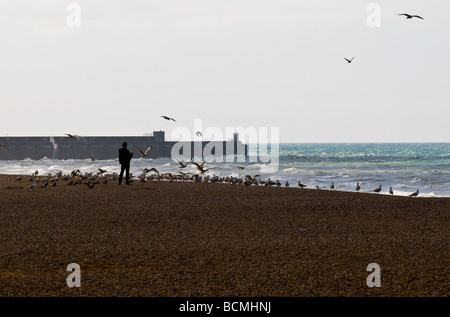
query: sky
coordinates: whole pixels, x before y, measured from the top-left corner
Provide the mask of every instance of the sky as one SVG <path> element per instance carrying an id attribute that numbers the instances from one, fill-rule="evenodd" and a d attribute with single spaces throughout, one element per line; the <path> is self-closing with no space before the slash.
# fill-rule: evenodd
<path id="1" fill-rule="evenodd" d="M 86 136 L 138 136 L 164 129 L 169 140 L 175 128 L 184 127 L 195 133 L 194 120 L 201 120 L 203 128 L 213 127 L 225 130 L 230 127 L 278 129 L 281 143 L 337 142 L 450 142 L 450 37 L 449 0 L 399 0 L 395 1 L 331 0 L 87 0 L 72 1 L 52 0 L 2 0 L 0 4 L 0 105 L 2 112 L 0 136 L 61 136 L 68 133 Z M 372 2 L 380 8 L 379 27 L 368 25 L 368 18 L 377 12 L 367 9 Z M 407 20 L 398 13 L 418 14 L 424 18 Z M 174 118 L 176 122 L 164 120 L 162 114 Z M 355 58 L 350 65 L 343 58 Z M 69 5 L 75 4 L 78 11 Z"/>

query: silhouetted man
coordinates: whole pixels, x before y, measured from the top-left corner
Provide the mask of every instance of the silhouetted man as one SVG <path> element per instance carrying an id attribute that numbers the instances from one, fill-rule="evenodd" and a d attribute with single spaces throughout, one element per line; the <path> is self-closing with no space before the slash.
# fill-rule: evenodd
<path id="1" fill-rule="evenodd" d="M 119 177 L 119 185 L 121 185 L 124 171 L 126 171 L 126 185 L 130 185 L 129 179 L 129 175 L 130 163 L 131 159 L 133 156 L 133 152 L 130 152 L 127 148 L 127 142 L 123 142 L 122 145 L 123 146 L 119 151 L 119 162 L 121 165 L 121 171 Z"/>

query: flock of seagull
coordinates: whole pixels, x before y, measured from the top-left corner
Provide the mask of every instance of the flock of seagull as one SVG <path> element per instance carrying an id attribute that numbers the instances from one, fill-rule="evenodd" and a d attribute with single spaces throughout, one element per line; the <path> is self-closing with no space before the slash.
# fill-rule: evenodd
<path id="1" fill-rule="evenodd" d="M 189 160 L 185 162 L 178 161 L 179 165 L 178 168 L 182 169 L 187 168 L 189 164 L 194 165 L 198 171 L 198 174 L 179 171 L 176 173 L 161 173 L 155 168 L 145 168 L 141 174 L 136 177 L 142 182 L 166 180 L 171 182 L 178 181 L 190 181 L 199 182 L 218 183 L 241 184 L 247 186 L 275 186 L 279 187 L 283 184 L 278 180 L 274 181 L 269 178 L 266 180 L 261 179 L 259 175 L 239 177 L 228 176 L 220 177 L 214 174 L 213 176 L 203 174 L 212 169 L 205 167 L 205 160 L 200 163 Z M 119 176 L 117 172 L 109 173 L 105 169 L 98 168 L 98 172 L 95 173 L 91 172 L 83 174 L 79 169 L 75 170 L 68 174 L 63 175 L 61 171 L 54 174 L 49 173 L 45 176 L 39 176 L 37 170 L 27 178 L 33 184 L 27 187 L 31 189 L 39 187 L 43 188 L 48 187 L 55 187 L 59 181 L 65 181 L 67 186 L 72 186 L 84 184 L 90 189 L 93 189 L 95 185 L 102 184 L 106 184 L 110 181 L 114 181 L 118 180 Z M 144 151 L 136 147 L 142 157 L 146 157 L 153 146 L 150 146 Z M 176 122 L 176 120 L 167 116 L 161 116 L 163 119 Z M 376 193 L 381 193 L 382 185 L 372 191 Z M 303 188 L 308 187 L 298 180 L 298 187 Z M 79 135 L 71 134 L 64 134 L 71 138 L 75 138 Z M 411 197 L 418 196 L 419 190 L 409 195 Z M 244 165 L 236 167 L 243 171 L 248 165 Z M 355 190 L 358 191 L 362 189 L 358 181 Z M 23 176 L 17 176 L 16 181 L 22 181 Z M 133 183 L 133 174 L 130 172 L 130 182 Z M 335 187 L 333 182 L 329 188 L 334 191 Z M 0 147 L 4 147 L 8 151 L 8 147 L 4 144 L 0 144 Z M 287 180 L 284 186 L 289 188 L 290 184 Z M 394 193 L 391 186 L 389 192 L 392 196 Z M 88 155 L 92 161 L 96 161 L 92 156 Z M 195 134 L 201 135 L 200 130 Z M 316 186 L 316 189 L 320 190 L 320 186 Z M 347 61 L 351 63 L 352 59 Z"/>
<path id="2" fill-rule="evenodd" d="M 253 176 L 249 175 L 242 177 L 224 176 L 220 177 L 216 175 L 203 175 L 212 168 L 205 167 L 205 160 L 200 163 L 189 161 L 183 163 L 180 160 L 178 168 L 182 169 L 187 168 L 189 164 L 195 165 L 199 173 L 188 173 L 180 171 L 173 173 L 168 172 L 162 173 L 155 168 L 144 168 L 141 174 L 137 175 L 137 182 L 160 181 L 168 181 L 172 182 L 179 181 L 199 182 L 208 183 L 225 183 L 237 185 L 254 186 L 265 186 L 280 187 L 282 184 L 280 180 L 262 179 L 259 174 Z M 39 187 L 43 188 L 48 187 L 55 187 L 58 182 L 65 182 L 65 186 L 86 185 L 88 189 L 93 189 L 95 185 L 102 184 L 106 184 L 110 181 L 117 181 L 119 177 L 117 172 L 109 173 L 105 169 L 98 168 L 98 172 L 85 172 L 84 174 L 78 169 L 63 175 L 61 171 L 54 174 L 49 173 L 45 176 L 39 176 L 37 170 L 28 177 L 28 181 L 33 183 L 28 188 L 33 189 Z M 297 180 L 298 186 L 303 189 L 308 186 Z M 419 189 L 408 196 L 412 197 L 418 196 Z M 376 193 L 381 192 L 382 185 L 372 191 Z M 130 172 L 130 183 L 134 182 L 133 174 Z M 361 187 L 358 181 L 356 187 L 356 191 L 360 191 Z M 23 181 L 23 176 L 16 177 L 16 181 Z M 334 183 L 331 183 L 330 187 L 331 191 L 335 189 Z M 291 186 L 287 180 L 284 187 Z M 394 194 L 391 186 L 388 193 Z M 238 166 L 238 168 L 245 169 L 246 166 Z M 322 188 L 316 186 L 317 191 Z"/>

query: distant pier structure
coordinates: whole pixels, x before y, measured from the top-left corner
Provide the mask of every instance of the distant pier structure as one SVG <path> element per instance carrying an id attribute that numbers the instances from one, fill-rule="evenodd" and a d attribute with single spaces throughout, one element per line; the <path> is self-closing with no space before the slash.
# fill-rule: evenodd
<path id="1" fill-rule="evenodd" d="M 204 158 L 203 154 L 222 155 L 227 157 L 228 162 L 232 156 L 234 161 L 247 161 L 248 157 L 248 145 L 242 143 L 239 139 L 239 134 L 235 133 L 232 140 L 226 141 L 165 141 L 165 131 L 153 131 L 153 135 L 137 136 L 78 136 L 70 138 L 66 136 L 6 137 L 0 137 L 0 144 L 5 144 L 8 149 L 4 148 L 0 148 L 0 160 L 22 160 L 26 159 L 39 160 L 44 158 L 64 160 L 65 159 L 89 159 L 91 156 L 97 160 L 118 159 L 118 149 L 122 147 L 122 142 L 127 141 L 129 150 L 134 152 L 134 158 L 139 158 L 140 154 L 137 147 L 144 151 L 150 146 L 152 147 L 148 154 L 147 158 L 168 158 L 172 156 L 172 149 L 176 145 L 176 154 L 183 154 L 183 158 Z"/>

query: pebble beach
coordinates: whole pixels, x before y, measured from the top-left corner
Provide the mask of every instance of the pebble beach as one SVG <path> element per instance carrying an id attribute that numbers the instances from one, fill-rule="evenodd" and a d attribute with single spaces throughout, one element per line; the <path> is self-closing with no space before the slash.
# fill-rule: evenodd
<path id="1" fill-rule="evenodd" d="M 151 297 L 283 297 L 388 296 L 427 297 L 450 296 L 449 259 L 450 198 L 406 197 L 305 188 L 256 186 L 210 183 L 155 181 L 142 182 L 134 181 L 131 186 L 118 186 L 117 181 L 98 184 L 92 188 L 82 184 L 69 186 L 62 180 L 55 186 L 30 188 L 26 179 L 16 181 L 17 175 L 0 175 L 0 297 L 100 296 Z M 66 267 L 71 263 L 78 263 L 81 269 L 81 287 L 68 288 L 66 280 L 69 274 Z M 366 280 L 370 273 L 366 269 L 371 262 L 381 266 L 381 287 L 367 287 Z"/>

